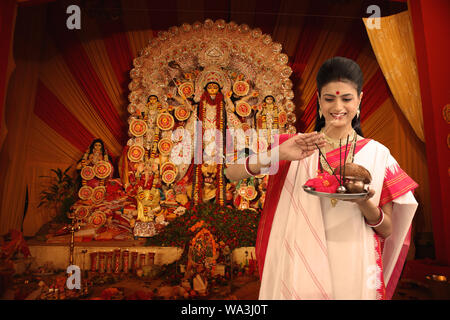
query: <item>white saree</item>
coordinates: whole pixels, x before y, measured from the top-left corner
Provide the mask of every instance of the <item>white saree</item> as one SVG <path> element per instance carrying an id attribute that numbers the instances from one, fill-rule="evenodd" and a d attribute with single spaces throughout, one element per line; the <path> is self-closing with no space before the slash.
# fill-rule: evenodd
<path id="1" fill-rule="evenodd" d="M 280 196 L 273 220 L 264 261 L 259 299 L 383 299 L 385 295 L 385 286 L 389 281 L 398 261 L 403 244 L 408 241 L 407 235 L 416 209 L 418 205 L 411 191 L 417 185 L 410 179 L 415 186 L 396 186 L 395 192 L 389 193 L 384 190 L 389 187 L 385 176 L 395 175 L 399 170 L 403 173 L 387 148 L 372 139 L 355 154 L 354 162 L 363 166 L 369 170 L 372 176 L 371 188 L 375 189 L 375 196 L 369 200 L 378 206 L 390 201 L 394 202 L 392 215 L 393 233 L 384 242 L 384 248 L 381 250 L 381 241 L 372 228 L 367 225 L 357 205 L 351 202 L 339 201 L 335 207 L 331 206 L 330 199 L 317 197 L 306 193 L 302 187 L 308 179 L 313 178 L 317 175 L 319 156 L 318 152 L 303 160 L 291 162 Z"/>

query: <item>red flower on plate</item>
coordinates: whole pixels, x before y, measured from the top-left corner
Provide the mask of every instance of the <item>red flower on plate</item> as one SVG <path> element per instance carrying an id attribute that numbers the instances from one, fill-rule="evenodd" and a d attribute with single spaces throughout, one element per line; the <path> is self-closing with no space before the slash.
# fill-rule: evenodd
<path id="1" fill-rule="evenodd" d="M 314 188 L 315 191 L 321 192 L 332 193 L 336 193 L 337 187 L 339 186 L 338 179 L 340 179 L 340 175 L 333 176 L 326 172 L 322 173 L 319 173 L 317 177 L 312 179 L 310 179 L 304 184 L 307 186 Z"/>

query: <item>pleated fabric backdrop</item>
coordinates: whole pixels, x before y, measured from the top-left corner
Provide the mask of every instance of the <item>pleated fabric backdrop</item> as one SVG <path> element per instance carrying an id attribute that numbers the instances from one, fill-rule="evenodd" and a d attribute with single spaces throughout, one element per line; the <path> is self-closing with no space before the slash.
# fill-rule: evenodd
<path id="1" fill-rule="evenodd" d="M 47 209 L 37 208 L 39 193 L 47 182 L 38 176 L 49 174 L 50 168 L 65 168 L 79 160 L 93 138 L 102 138 L 111 156 L 116 162 L 127 139 L 127 103 L 129 76 L 133 60 L 152 37 L 156 37 L 159 30 L 167 30 L 170 26 L 203 21 L 208 18 L 244 23 L 271 35 L 274 41 L 281 43 L 294 72 L 291 78 L 294 84 L 297 124 L 298 131 L 313 131 L 316 114 L 316 92 L 315 75 L 322 62 L 333 56 L 339 55 L 354 59 L 361 67 L 365 77 L 361 117 L 364 135 L 377 140 L 387 146 L 403 168 L 420 184 L 417 193 L 420 205 L 415 221 L 417 231 L 431 231 L 430 205 L 424 144 L 416 135 L 394 100 L 373 52 L 362 20 L 348 17 L 357 15 L 362 6 L 350 1 L 328 1 L 325 7 L 318 1 L 280 1 L 260 0 L 239 1 L 167 0 L 159 2 L 148 0 L 126 1 L 111 1 L 122 6 L 117 19 L 108 19 L 98 10 L 82 11 L 82 30 L 68 30 L 65 26 L 67 15 L 64 8 L 78 1 L 64 1 L 50 4 L 42 14 L 47 22 L 40 35 L 42 39 L 39 65 L 35 88 L 29 88 L 34 95 L 32 112 L 29 116 L 29 126 L 24 166 L 11 173 L 23 175 L 23 182 L 3 188 L 0 222 L 0 233 L 5 233 L 11 228 L 20 228 L 25 191 L 28 187 L 29 205 L 24 224 L 24 235 L 33 235 L 52 215 Z M 9 88 L 9 96 L 24 89 L 18 86 Z M 19 124 L 12 120 L 7 123 L 8 128 Z M 309 16 L 297 12 L 315 12 Z M 6 141 L 3 148 L 15 149 L 13 145 L 6 146 Z M 16 46 L 25 45 L 16 39 Z"/>

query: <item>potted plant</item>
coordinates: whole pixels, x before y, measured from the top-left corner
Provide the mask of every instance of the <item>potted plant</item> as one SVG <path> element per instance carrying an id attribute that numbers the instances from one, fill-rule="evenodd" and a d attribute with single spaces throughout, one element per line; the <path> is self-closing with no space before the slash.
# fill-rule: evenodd
<path id="1" fill-rule="evenodd" d="M 44 206 L 48 208 L 54 209 L 54 213 L 53 222 L 68 223 L 70 220 L 67 214 L 70 210 L 70 207 L 75 203 L 78 186 L 75 178 L 71 177 L 68 173 L 71 167 L 69 165 L 64 171 L 59 168 L 50 170 L 54 174 L 50 176 L 42 176 L 40 177 L 51 178 L 51 183 L 47 188 L 40 193 L 40 202 L 38 207 Z"/>

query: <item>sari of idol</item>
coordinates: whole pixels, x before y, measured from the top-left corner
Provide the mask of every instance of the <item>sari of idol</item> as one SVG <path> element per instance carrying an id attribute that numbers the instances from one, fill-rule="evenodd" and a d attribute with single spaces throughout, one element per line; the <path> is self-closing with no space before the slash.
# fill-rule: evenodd
<path id="1" fill-rule="evenodd" d="M 401 169 L 386 147 L 372 139 L 363 139 L 356 142 L 353 162 L 365 167 L 372 175 L 371 188 L 375 190 L 375 194 L 369 201 L 380 207 L 389 202 L 393 203 L 392 216 L 392 234 L 386 239 L 381 238 L 366 222 L 356 202 L 339 201 L 333 206 L 329 198 L 322 198 L 306 193 L 302 187 L 306 181 L 317 176 L 319 160 L 319 151 L 300 161 L 279 161 L 277 172 L 269 177 L 265 203 L 258 228 L 256 251 L 261 281 L 259 299 L 307 299 L 314 300 L 325 299 L 350 300 L 369 299 L 391 299 L 401 273 L 409 247 L 411 222 L 418 205 L 412 193 L 418 185 Z M 332 168 L 339 166 L 339 148 L 325 154 Z M 294 135 L 283 134 L 282 133 L 279 137 L 279 145 Z"/>

